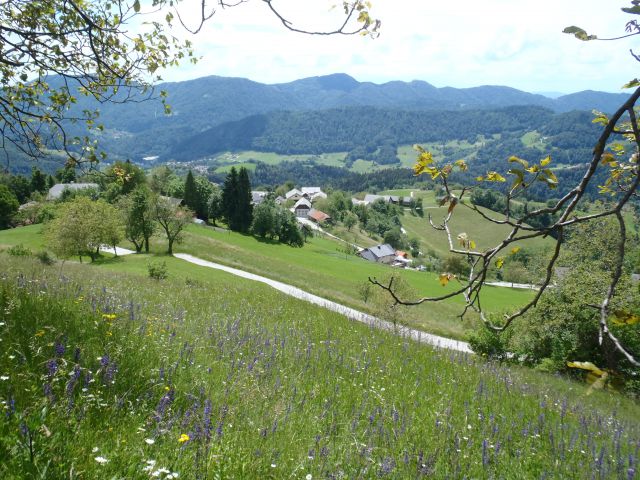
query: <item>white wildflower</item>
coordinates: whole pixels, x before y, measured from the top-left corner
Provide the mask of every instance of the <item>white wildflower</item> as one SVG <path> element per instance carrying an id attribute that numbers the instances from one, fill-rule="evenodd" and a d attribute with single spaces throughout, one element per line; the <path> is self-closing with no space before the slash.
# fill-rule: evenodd
<path id="1" fill-rule="evenodd" d="M 145 438 L 145 443 L 149 445 L 152 445 L 156 442 L 152 439 L 148 438 L 146 440 Z"/>
<path id="2" fill-rule="evenodd" d="M 97 456 L 96 458 L 95 456 L 95 461 L 99 463 L 100 464 L 104 464 L 108 462 L 108 458 L 107 460 L 106 458 L 101 456 Z"/>

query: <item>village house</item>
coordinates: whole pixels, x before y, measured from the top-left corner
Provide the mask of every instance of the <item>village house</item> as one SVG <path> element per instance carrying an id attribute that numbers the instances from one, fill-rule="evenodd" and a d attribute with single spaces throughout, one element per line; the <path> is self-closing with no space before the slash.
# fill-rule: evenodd
<path id="1" fill-rule="evenodd" d="M 264 202 L 264 201 L 267 197 L 268 193 L 267 191 L 251 191 L 252 199 L 252 204 L 255 206 L 259 205 Z"/>
<path id="2" fill-rule="evenodd" d="M 304 196 L 309 199 L 312 203 L 319 199 L 326 199 L 327 195 L 322 191 L 320 187 L 301 187 L 301 191 Z"/>
<path id="3" fill-rule="evenodd" d="M 309 212 L 308 214 L 308 218 L 312 221 L 318 224 L 323 224 L 331 221 L 331 216 L 323 212 L 312 208 Z"/>
<path id="4" fill-rule="evenodd" d="M 292 210 L 297 218 L 308 218 L 309 213 L 312 207 L 310 201 L 305 198 L 302 198 L 297 201 Z"/>
<path id="5" fill-rule="evenodd" d="M 47 200 L 56 200 L 60 198 L 65 190 L 72 191 L 77 191 L 87 189 L 97 189 L 99 188 L 98 184 L 94 183 L 62 183 L 53 185 L 50 189 L 47 196 Z"/>
<path id="6" fill-rule="evenodd" d="M 364 259 L 374 262 L 388 264 L 393 264 L 396 260 L 396 251 L 391 245 L 387 244 L 381 244 L 373 247 L 367 248 L 361 251 L 359 254 Z"/>
<path id="7" fill-rule="evenodd" d="M 304 193 L 296 188 L 295 188 L 285 193 L 285 198 L 288 202 L 288 200 L 292 200 L 296 202 L 303 198 L 304 198 Z"/>
<path id="8" fill-rule="evenodd" d="M 313 202 L 319 199 L 327 198 L 327 195 L 322 191 L 320 187 L 301 187 L 301 189 L 294 188 L 285 194 L 286 200 L 290 200 L 297 201 L 303 198 L 305 198 L 311 202 Z"/>

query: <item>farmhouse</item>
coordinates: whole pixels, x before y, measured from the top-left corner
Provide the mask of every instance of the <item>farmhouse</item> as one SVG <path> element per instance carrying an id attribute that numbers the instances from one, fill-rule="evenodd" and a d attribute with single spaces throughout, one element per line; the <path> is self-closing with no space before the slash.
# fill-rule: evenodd
<path id="1" fill-rule="evenodd" d="M 259 205 L 264 202 L 269 192 L 265 191 L 251 191 L 252 199 L 252 203 L 255 207 L 255 205 Z"/>
<path id="2" fill-rule="evenodd" d="M 321 211 L 312 208 L 309 212 L 308 214 L 308 218 L 314 222 L 318 224 L 322 224 L 331 220 L 331 217 L 327 214 Z"/>
<path id="3" fill-rule="evenodd" d="M 388 264 L 393 264 L 396 260 L 396 251 L 391 245 L 387 244 L 381 244 L 376 246 L 364 249 L 360 252 L 360 256 L 365 259 L 374 262 Z"/>
<path id="4" fill-rule="evenodd" d="M 292 210 L 296 217 L 303 218 L 307 218 L 312 207 L 310 201 L 305 198 L 301 198 L 301 199 L 297 201 Z"/>
<path id="5" fill-rule="evenodd" d="M 77 191 L 85 189 L 97 189 L 99 188 L 98 184 L 94 183 L 59 183 L 61 184 L 56 184 L 50 188 L 47 196 L 47 200 L 56 200 L 60 198 L 65 190 L 73 191 Z"/>
<path id="6" fill-rule="evenodd" d="M 304 193 L 296 188 L 294 188 L 286 193 L 285 195 L 285 199 L 288 200 L 292 200 L 297 202 L 299 200 L 303 198 L 304 198 Z"/>
<path id="7" fill-rule="evenodd" d="M 320 187 L 301 187 L 302 194 L 312 202 L 316 201 L 318 199 L 324 199 L 328 196 L 322 191 Z"/>

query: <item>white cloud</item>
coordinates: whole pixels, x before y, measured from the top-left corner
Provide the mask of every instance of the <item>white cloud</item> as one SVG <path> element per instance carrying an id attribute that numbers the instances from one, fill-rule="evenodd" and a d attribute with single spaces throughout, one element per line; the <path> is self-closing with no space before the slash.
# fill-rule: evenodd
<path id="1" fill-rule="evenodd" d="M 195 66 L 185 66 L 162 73 L 166 80 L 181 80 L 207 75 L 240 76 L 267 83 L 285 82 L 308 76 L 345 72 L 362 81 L 423 80 L 438 86 L 468 87 L 486 84 L 506 85 L 530 91 L 558 91 L 567 92 L 589 89 L 616 91 L 628 80 L 636 76 L 637 62 L 627 53 L 634 43 L 630 40 L 611 42 L 582 42 L 561 32 L 564 27 L 575 24 L 601 36 L 614 36 L 624 33 L 624 25 L 631 18 L 619 10 L 629 2 L 622 0 L 539 0 L 535 2 L 512 0 L 459 0 L 453 3 L 430 0 L 373 0 L 373 14 L 383 21 L 381 37 L 374 40 L 357 36 L 307 36 L 290 32 L 271 14 L 263 2 L 253 0 L 239 6 L 218 11 L 199 35 L 192 39 L 202 60 Z M 334 0 L 275 0 L 274 4 L 281 5 L 289 17 L 305 29 L 326 28 L 337 23 L 339 11 L 327 12 Z"/>

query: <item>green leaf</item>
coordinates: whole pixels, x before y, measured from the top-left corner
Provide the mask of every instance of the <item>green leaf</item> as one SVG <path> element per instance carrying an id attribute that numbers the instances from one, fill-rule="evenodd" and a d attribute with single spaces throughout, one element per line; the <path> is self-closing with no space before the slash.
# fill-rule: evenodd
<path id="1" fill-rule="evenodd" d="M 587 41 L 597 39 L 597 36 L 593 35 L 588 35 L 586 31 L 579 27 L 575 26 L 566 27 L 563 31 L 563 33 L 572 34 L 578 39 L 583 41 Z"/>
<path id="2" fill-rule="evenodd" d="M 640 80 L 636 78 L 636 79 L 630 81 L 621 87 L 624 89 L 635 88 L 639 86 L 640 86 Z"/>
<path id="3" fill-rule="evenodd" d="M 638 5 L 636 5 L 636 6 L 628 8 L 621 8 L 622 11 L 626 13 L 638 15 L 640 15 L 640 6 Z"/>
<path id="4" fill-rule="evenodd" d="M 136 13 L 139 13 L 140 11 L 141 6 L 140 5 L 140 1 L 138 0 L 136 0 L 133 5 L 133 8 Z"/>

